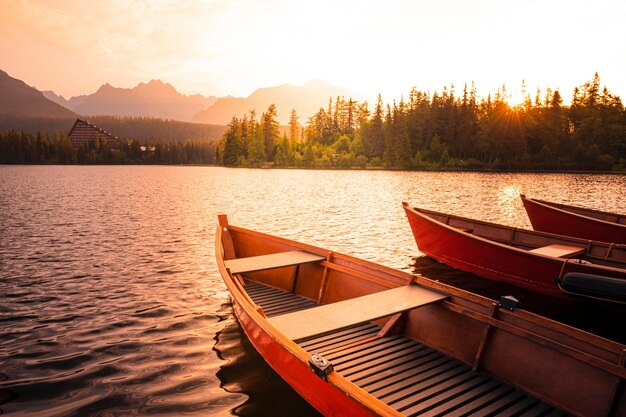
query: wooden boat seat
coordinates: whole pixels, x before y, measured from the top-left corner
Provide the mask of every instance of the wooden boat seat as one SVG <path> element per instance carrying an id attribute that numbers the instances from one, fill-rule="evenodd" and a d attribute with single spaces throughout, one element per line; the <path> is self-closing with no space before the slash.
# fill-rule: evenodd
<path id="1" fill-rule="evenodd" d="M 300 340 L 396 314 L 444 300 L 448 296 L 414 285 L 407 285 L 367 295 L 278 316 L 270 318 L 267 320 L 282 333 L 292 340 Z"/>
<path id="2" fill-rule="evenodd" d="M 258 256 L 225 260 L 224 264 L 231 272 L 231 274 L 239 274 L 249 272 L 253 272 L 292 266 L 308 263 L 324 261 L 326 257 L 303 251 L 290 251 Z"/>
<path id="3" fill-rule="evenodd" d="M 528 252 L 531 252 L 547 256 L 563 258 L 569 258 L 580 255 L 585 253 L 586 248 L 582 247 L 572 246 L 560 244 L 554 244 L 545 246 L 533 249 Z"/>

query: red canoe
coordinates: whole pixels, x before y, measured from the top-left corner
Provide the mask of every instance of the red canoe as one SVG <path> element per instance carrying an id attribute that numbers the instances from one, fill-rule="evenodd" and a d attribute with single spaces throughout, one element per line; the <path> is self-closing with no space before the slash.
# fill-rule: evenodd
<path id="1" fill-rule="evenodd" d="M 569 297 L 566 288 L 554 281 L 558 279 L 583 277 L 590 286 L 585 289 L 576 288 L 576 294 L 616 301 L 613 292 L 623 294 L 626 283 L 626 245 L 615 245 L 505 226 L 408 206 L 403 203 L 412 231 L 420 252 L 440 262 L 485 278 L 505 282 L 534 291 L 554 296 Z M 608 292 L 602 292 L 598 287 L 608 288 Z"/>
<path id="2" fill-rule="evenodd" d="M 614 243 L 626 244 L 626 216 L 602 211 L 528 198 L 521 194 L 523 203 L 533 228 L 539 231 L 577 237 L 584 239 Z"/>
<path id="3" fill-rule="evenodd" d="M 229 225 L 225 216 L 221 216 L 216 235 L 216 257 L 218 268 L 231 295 L 234 311 L 245 333 L 267 363 L 307 401 L 327 417 L 480 415 L 485 416 L 626 416 L 625 346 L 506 305 L 428 279 L 319 248 Z"/>

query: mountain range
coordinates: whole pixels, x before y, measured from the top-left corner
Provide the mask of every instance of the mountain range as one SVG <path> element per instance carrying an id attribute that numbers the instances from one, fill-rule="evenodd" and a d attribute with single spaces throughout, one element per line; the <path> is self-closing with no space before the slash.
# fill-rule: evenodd
<path id="1" fill-rule="evenodd" d="M 93 94 L 73 97 L 67 100 L 51 91 L 44 91 L 43 94 L 49 99 L 79 114 L 88 115 L 131 116 L 150 117 L 188 121 L 199 111 L 208 107 L 216 101 L 216 97 L 205 97 L 198 94 L 189 96 L 181 94 L 171 85 L 158 80 L 152 80 L 147 83 L 141 83 L 133 88 L 120 88 L 114 87 L 107 83 L 103 85 Z"/>
<path id="2" fill-rule="evenodd" d="M 234 116 L 241 118 L 251 110 L 255 109 L 257 117 L 272 104 L 276 104 L 278 121 L 282 124 L 287 124 L 292 110 L 295 109 L 302 123 L 310 116 L 319 111 L 320 107 L 326 108 L 330 98 L 335 99 L 338 95 L 347 98 L 357 98 L 354 93 L 347 90 L 330 84 L 322 80 L 312 80 L 301 86 L 296 86 L 289 84 L 285 84 L 278 86 L 258 89 L 249 96 L 245 98 L 226 97 L 218 99 L 213 105 L 199 112 L 191 120 L 200 123 L 228 124 Z"/>
<path id="3" fill-rule="evenodd" d="M 39 91 L 20 80 L 11 77 L 5 72 L 0 70 L 0 113 L 49 117 L 104 116 L 126 116 L 149 117 L 209 124 L 227 125 L 234 116 L 240 118 L 254 109 L 258 117 L 272 104 L 276 105 L 279 123 L 287 124 L 292 109 L 296 110 L 302 123 L 322 107 L 326 108 L 330 98 L 342 97 L 359 99 L 354 93 L 321 80 L 312 80 L 301 86 L 287 84 L 266 88 L 260 88 L 247 97 L 221 97 L 181 94 L 170 84 L 157 80 L 141 83 L 133 88 L 120 88 L 105 84 L 92 94 L 76 96 L 67 99 L 51 91 Z"/>

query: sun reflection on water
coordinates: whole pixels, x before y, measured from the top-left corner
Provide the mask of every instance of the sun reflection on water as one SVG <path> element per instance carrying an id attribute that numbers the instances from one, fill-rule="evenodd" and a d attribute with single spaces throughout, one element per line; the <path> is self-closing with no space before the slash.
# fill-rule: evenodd
<path id="1" fill-rule="evenodd" d="M 500 222 L 506 224 L 513 223 L 516 219 L 519 211 L 519 207 L 521 204 L 520 196 L 521 192 L 521 187 L 518 185 L 507 185 L 500 188 L 497 193 L 497 203 L 498 205 Z"/>

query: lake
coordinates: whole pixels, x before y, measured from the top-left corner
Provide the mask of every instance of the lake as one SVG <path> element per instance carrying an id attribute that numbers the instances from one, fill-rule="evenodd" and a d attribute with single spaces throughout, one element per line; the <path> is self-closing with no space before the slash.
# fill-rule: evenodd
<path id="1" fill-rule="evenodd" d="M 512 174 L 230 169 L 214 167 L 128 166 L 0 166 L 0 414 L 15 416 L 120 416 L 124 415 L 259 416 L 314 416 L 318 415 L 267 366 L 245 338 L 235 320 L 226 290 L 214 261 L 214 233 L 219 213 L 229 214 L 229 223 L 317 245 L 407 271 L 413 270 L 419 255 L 400 202 L 406 201 L 412 205 L 520 227 L 530 227 L 519 194 L 626 214 L 626 176 L 579 174 Z M 512 293 L 522 299 L 523 307 L 617 340 L 623 333 L 612 324 L 626 322 L 609 315 L 593 316 L 569 304 L 480 280 L 419 257 L 416 266 L 424 275 L 456 284 L 491 297 Z"/>

